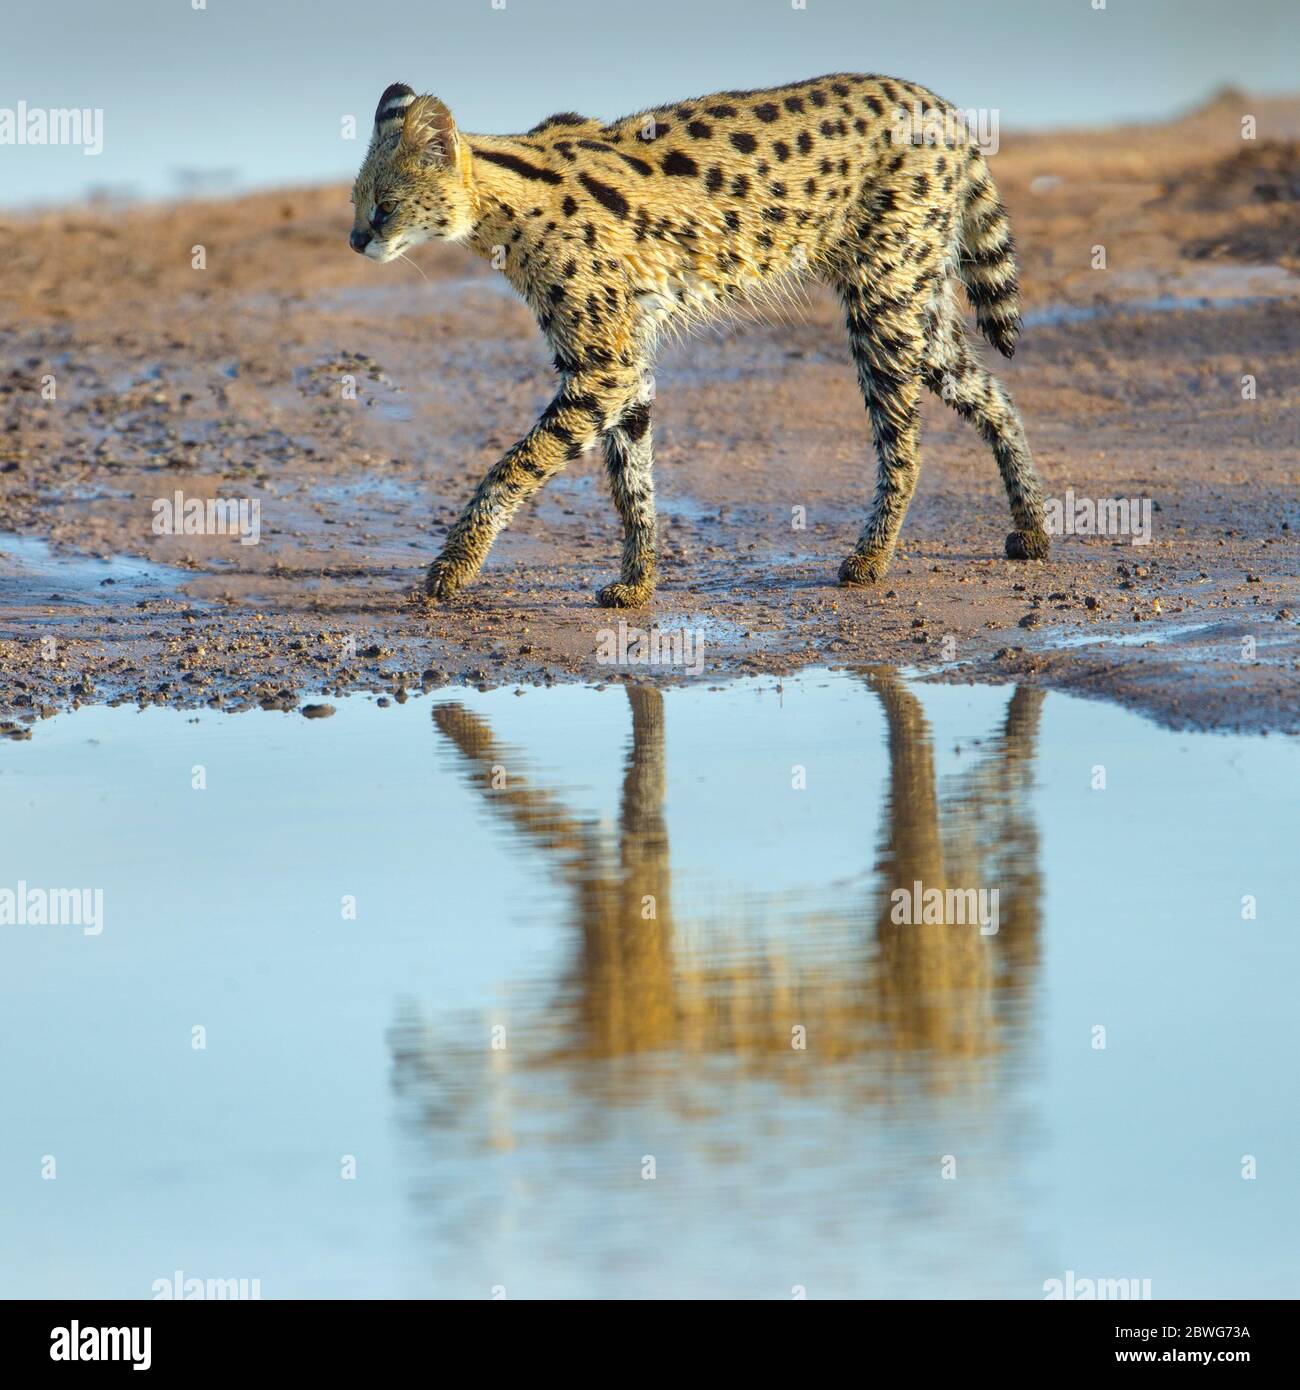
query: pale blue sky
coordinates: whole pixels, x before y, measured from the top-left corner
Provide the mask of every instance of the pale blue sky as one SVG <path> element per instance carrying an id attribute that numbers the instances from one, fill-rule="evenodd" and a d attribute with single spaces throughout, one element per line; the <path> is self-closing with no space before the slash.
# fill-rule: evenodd
<path id="1" fill-rule="evenodd" d="M 355 113 L 364 132 L 380 90 L 394 79 L 442 94 L 467 130 L 521 130 L 556 109 L 577 109 L 610 117 L 665 100 L 723 88 L 761 86 L 839 69 L 888 72 L 921 81 L 963 107 L 996 107 L 1004 127 L 1105 124 L 1119 117 L 1155 118 L 1198 100 L 1224 82 L 1263 92 L 1296 89 L 1295 56 L 1300 50 L 1300 4 L 1286 0 L 1111 0 L 1102 12 L 1090 0 L 810 0 L 799 10 L 787 0 L 660 0 L 653 5 L 607 0 L 504 0 L 390 0 L 375 6 L 340 0 L 210 0 L 197 12 L 188 0 L 47 0 L 9 10 L 0 51 L 0 107 L 90 107 L 104 110 L 105 149 L 92 159 L 77 149 L 0 147 L 0 201 L 11 205 L 76 199 L 91 185 L 128 185 L 151 196 L 175 192 L 177 168 L 237 170 L 244 184 L 304 183 L 352 176 L 360 146 L 341 137 L 342 118 Z"/>

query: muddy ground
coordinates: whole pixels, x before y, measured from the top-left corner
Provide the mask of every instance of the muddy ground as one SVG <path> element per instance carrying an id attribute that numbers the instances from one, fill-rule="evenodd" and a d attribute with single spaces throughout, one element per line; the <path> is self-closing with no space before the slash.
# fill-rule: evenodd
<path id="1" fill-rule="evenodd" d="M 1009 517 L 994 464 L 974 432 L 936 402 L 926 401 L 922 476 L 893 572 L 876 590 L 841 590 L 833 577 L 862 525 L 875 465 L 836 305 L 818 290 L 790 321 L 728 328 L 669 350 L 657 371 L 656 436 L 663 578 L 652 609 L 620 616 L 593 606 L 593 590 L 616 572 L 620 536 L 596 455 L 573 464 L 503 535 L 475 587 L 433 612 L 405 600 L 481 473 L 529 426 L 553 387 L 547 354 L 529 314 L 496 274 L 457 248 L 422 246 L 411 265 L 374 266 L 348 251 L 348 190 L 342 186 L 153 208 L 66 210 L 0 220 L 0 729 L 21 738 L 34 718 L 88 700 L 285 709 L 353 688 L 395 693 L 448 681 L 530 684 L 647 674 L 598 663 L 599 635 L 619 622 L 701 634 L 704 678 L 886 661 L 957 680 L 1015 677 L 1127 702 L 1177 726 L 1300 730 L 1300 447 L 1300 101 L 1226 95 L 1174 123 L 1085 134 L 1004 135 L 993 165 L 1021 245 L 1028 323 L 1013 364 L 986 354 L 1019 403 L 1049 495 L 1153 500 L 1151 544 L 1083 535 L 1059 538 L 1049 561 L 1017 565 L 1001 557 Z M 155 536 L 152 502 L 175 495 L 257 499 L 261 542 L 243 547 L 233 536 Z M 1242 114 L 1256 116 L 1258 139 L 1241 139 Z"/>

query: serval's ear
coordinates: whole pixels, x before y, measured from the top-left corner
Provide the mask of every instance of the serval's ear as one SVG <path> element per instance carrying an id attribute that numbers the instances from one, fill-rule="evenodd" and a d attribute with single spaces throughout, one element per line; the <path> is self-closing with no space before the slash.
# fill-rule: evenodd
<path id="1" fill-rule="evenodd" d="M 399 136 L 407 110 L 415 100 L 415 93 L 410 87 L 396 82 L 385 89 L 376 108 L 373 135 L 373 140 L 376 145 L 386 138 Z"/>
<path id="2" fill-rule="evenodd" d="M 441 100 L 430 95 L 422 95 L 414 100 L 406 109 L 400 144 L 404 151 L 427 162 L 451 166 L 457 162 L 459 141 L 456 125 L 448 108 Z"/>

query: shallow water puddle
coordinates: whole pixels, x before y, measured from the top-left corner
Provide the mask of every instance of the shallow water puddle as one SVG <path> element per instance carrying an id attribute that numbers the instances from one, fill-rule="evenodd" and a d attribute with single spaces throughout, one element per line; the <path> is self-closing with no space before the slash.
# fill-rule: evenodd
<path id="1" fill-rule="evenodd" d="M 1231 620 L 1211 621 L 1176 623 L 1172 622 L 1128 632 L 1111 632 L 1094 626 L 1080 631 L 1048 634 L 1042 645 L 1046 650 L 1081 650 L 1095 648 L 1099 653 L 1108 648 L 1176 649 L 1182 659 L 1204 662 L 1246 660 L 1258 665 L 1290 666 L 1295 660 L 1294 633 L 1288 628 L 1277 636 L 1259 636 L 1251 624 Z"/>
<path id="2" fill-rule="evenodd" d="M 385 709 L 357 696 L 329 720 L 90 707 L 37 725 L 30 743 L 0 745 L 0 891 L 102 888 L 102 926 L 1 926 L 6 1296 L 147 1296 L 173 1278 L 260 1280 L 260 1295 L 661 1296 L 1041 1296 L 1048 1279 L 1149 1279 L 1154 1297 L 1294 1294 L 1297 1217 L 1295 835 L 1300 753 L 1295 742 L 1167 733 L 1125 711 L 1028 689 L 925 687 L 882 671 L 703 687 L 451 691 Z"/>
<path id="3" fill-rule="evenodd" d="M 129 556 L 96 557 L 54 551 L 44 539 L 8 534 L 0 536 L 0 609 L 65 598 L 82 602 L 121 602 L 124 595 L 134 598 L 174 598 L 180 587 L 195 578 L 189 571 Z M 106 586 L 116 586 L 112 597 L 105 593 Z"/>
<path id="4" fill-rule="evenodd" d="M 1024 313 L 1023 320 L 1025 328 L 1062 326 L 1112 318 L 1167 313 L 1221 311 L 1256 307 L 1268 304 L 1286 304 L 1293 301 L 1289 297 L 1274 295 L 1235 296 L 1231 297 L 1164 295 L 1142 300 L 1103 302 L 1091 305 L 1053 305 Z"/>
<path id="5" fill-rule="evenodd" d="M 1141 630 L 1134 632 L 1113 632 L 1091 629 L 1052 636 L 1046 645 L 1059 649 L 1099 645 L 1130 646 L 1180 644 L 1189 640 L 1192 635 L 1211 629 L 1216 625 L 1209 621 L 1180 624 L 1165 624 L 1151 631 Z"/>

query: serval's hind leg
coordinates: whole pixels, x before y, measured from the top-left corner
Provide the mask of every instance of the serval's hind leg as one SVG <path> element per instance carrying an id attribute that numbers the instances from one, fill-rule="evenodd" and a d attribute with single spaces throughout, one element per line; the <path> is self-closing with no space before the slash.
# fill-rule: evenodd
<path id="1" fill-rule="evenodd" d="M 604 607 L 639 607 L 648 602 L 654 592 L 656 571 L 655 509 L 652 474 L 652 438 L 649 400 L 640 398 L 626 409 L 615 426 L 606 433 L 604 444 L 607 471 L 614 502 L 625 530 L 619 579 L 598 590 L 597 601 Z"/>
<path id="2" fill-rule="evenodd" d="M 920 377 L 924 346 L 921 299 L 914 289 L 918 269 L 893 263 L 888 257 L 865 254 L 851 273 L 838 280 L 837 288 L 846 311 L 852 353 L 862 393 L 869 413 L 878 464 L 877 484 L 871 511 L 854 550 L 842 563 L 838 577 L 842 584 L 861 585 L 877 581 L 886 573 L 919 475 Z"/>
<path id="3" fill-rule="evenodd" d="M 969 342 L 951 280 L 944 283 L 929 313 L 924 375 L 925 385 L 977 428 L 994 454 L 1007 493 L 1015 527 L 1005 540 L 1005 553 L 1010 559 L 1044 559 L 1049 551 L 1041 487 L 1018 412 L 1008 392 L 983 365 Z"/>

